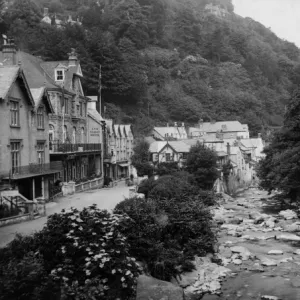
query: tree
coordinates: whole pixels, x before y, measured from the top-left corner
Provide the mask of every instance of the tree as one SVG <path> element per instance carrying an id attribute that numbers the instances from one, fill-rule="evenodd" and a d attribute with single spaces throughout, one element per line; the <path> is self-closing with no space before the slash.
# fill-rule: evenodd
<path id="1" fill-rule="evenodd" d="M 284 125 L 280 131 L 276 133 L 270 145 L 265 149 L 266 157 L 260 163 L 258 169 L 258 175 L 261 180 L 260 185 L 261 187 L 270 191 L 277 189 L 287 194 L 293 200 L 300 200 L 300 130 L 300 94 L 298 90 L 293 96 L 287 108 L 287 111 L 285 117 Z"/>
<path id="2" fill-rule="evenodd" d="M 191 147 L 186 163 L 186 170 L 190 173 L 195 176 L 195 179 L 199 187 L 205 190 L 213 189 L 212 188 L 215 181 L 218 177 L 217 164 L 217 157 L 216 153 L 211 150 L 198 142 L 197 144 Z"/>
<path id="3" fill-rule="evenodd" d="M 138 176 L 141 176 L 146 175 L 151 176 L 153 172 L 153 168 L 150 163 L 149 161 L 150 157 L 150 150 L 149 152 L 150 145 L 146 140 L 142 139 L 137 142 L 138 143 L 134 146 L 133 151 L 134 153 L 131 159 L 132 160 L 132 164 L 137 170 Z"/>

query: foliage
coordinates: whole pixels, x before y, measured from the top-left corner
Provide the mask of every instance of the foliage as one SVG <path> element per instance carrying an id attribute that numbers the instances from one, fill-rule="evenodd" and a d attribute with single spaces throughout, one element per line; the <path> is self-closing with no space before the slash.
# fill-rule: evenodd
<path id="1" fill-rule="evenodd" d="M 84 91 L 91 95 L 98 91 L 98 71 L 101 63 L 102 69 L 103 98 L 108 108 L 106 116 L 118 118 L 120 122 L 128 120 L 136 125 L 137 133 L 148 134 L 154 124 L 164 124 L 170 121 L 182 121 L 192 125 L 200 119 L 221 121 L 237 119 L 243 123 L 248 123 L 251 133 L 259 133 L 264 126 L 282 126 L 284 108 L 290 93 L 300 80 L 300 69 L 299 50 L 294 44 L 278 38 L 273 32 L 254 20 L 232 14 L 234 8 L 231 0 L 151 0 L 108 1 L 102 0 L 13 0 L 3 16 L 2 32 L 14 37 L 19 48 L 48 60 L 65 60 L 71 47 L 77 49 L 85 78 L 83 82 Z M 42 7 L 50 7 L 50 15 L 55 13 L 63 21 L 70 15 L 82 19 L 82 26 L 67 26 L 60 28 L 40 23 Z M 228 16 L 222 19 L 208 13 L 204 8 L 207 3 L 218 4 L 229 12 Z"/>
<path id="2" fill-rule="evenodd" d="M 166 201 L 162 199 L 143 199 L 133 198 L 127 199 L 117 205 L 115 209 L 115 213 L 126 213 L 135 222 L 131 227 L 125 228 L 124 234 L 126 235 L 131 246 L 130 252 L 135 254 L 137 259 L 145 263 L 151 275 L 159 279 L 168 280 L 184 271 L 189 271 L 193 269 L 192 261 L 195 255 L 202 256 L 209 252 L 213 252 L 213 247 L 215 239 L 211 224 L 211 214 L 202 203 L 188 196 L 184 196 L 179 199 L 169 199 Z"/>
<path id="3" fill-rule="evenodd" d="M 190 174 L 194 175 L 195 179 L 197 183 L 200 188 L 206 190 L 212 189 L 213 185 L 215 181 L 218 177 L 217 164 L 217 158 L 216 153 L 203 145 L 199 143 L 195 144 L 197 145 L 192 146 L 188 155 L 186 163 L 186 169 Z"/>
<path id="4" fill-rule="evenodd" d="M 142 176 L 147 175 L 150 177 L 153 173 L 153 167 L 149 162 L 150 154 L 151 156 L 149 149 L 150 145 L 146 140 L 142 139 L 140 141 L 139 139 L 133 149 L 134 154 L 131 156 L 132 164 L 137 170 L 137 172 L 138 176 Z"/>
<path id="5" fill-rule="evenodd" d="M 156 174 L 160 176 L 166 175 L 170 175 L 178 171 L 178 162 L 162 162 L 158 164 L 156 170 Z"/>
<path id="6" fill-rule="evenodd" d="M 0 282 L 4 282 L 1 287 L 4 295 L 8 295 L 10 288 L 20 279 L 23 285 L 13 291 L 15 298 L 2 298 L 5 299 L 56 299 L 61 292 L 61 299 L 75 299 L 129 299 L 135 292 L 136 279 L 141 270 L 134 258 L 129 255 L 128 243 L 125 236 L 120 233 L 129 225 L 131 228 L 129 217 L 118 214 L 111 214 L 106 211 L 100 210 L 94 205 L 80 211 L 72 208 L 59 214 L 55 214 L 50 216 L 44 229 L 33 236 L 15 239 L 8 247 L 1 250 Z M 15 272 L 20 265 L 19 273 Z M 19 278 L 24 276 L 23 281 Z M 45 298 L 40 296 L 46 294 Z"/>
<path id="7" fill-rule="evenodd" d="M 300 169 L 299 165 L 300 157 L 300 147 L 299 149 L 300 141 L 300 100 L 299 91 L 297 91 L 289 103 L 285 117 L 284 125 L 280 131 L 275 133 L 269 146 L 265 150 L 266 157 L 260 161 L 257 173 L 261 181 L 260 182 L 261 187 L 271 191 L 277 189 L 289 195 L 294 200 L 300 200 Z"/>

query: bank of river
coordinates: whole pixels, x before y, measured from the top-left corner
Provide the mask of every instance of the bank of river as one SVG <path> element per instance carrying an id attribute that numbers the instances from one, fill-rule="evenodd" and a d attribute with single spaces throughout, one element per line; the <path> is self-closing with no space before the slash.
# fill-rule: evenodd
<path id="1" fill-rule="evenodd" d="M 270 200 L 266 192 L 255 189 L 250 189 L 241 193 L 234 199 L 229 198 L 221 204 L 220 208 L 215 210 L 215 218 L 221 226 L 218 234 L 219 248 L 219 258 L 223 261 L 223 265 L 232 270 L 223 282 L 220 295 L 205 295 L 202 299 L 206 300 L 265 299 L 272 299 L 295 300 L 300 299 L 300 233 L 300 225 L 298 217 L 290 211 L 280 212 L 281 206 L 275 201 Z"/>

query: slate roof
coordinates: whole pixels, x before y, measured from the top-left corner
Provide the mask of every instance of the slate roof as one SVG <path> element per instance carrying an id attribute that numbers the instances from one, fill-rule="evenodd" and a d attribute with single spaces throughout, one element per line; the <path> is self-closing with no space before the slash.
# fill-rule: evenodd
<path id="1" fill-rule="evenodd" d="M 97 110 L 93 109 L 90 109 L 89 107 L 88 112 L 89 116 L 93 118 L 94 120 L 100 124 L 102 124 L 101 122 L 105 121 L 104 120 L 100 114 L 99 114 Z"/>
<path id="2" fill-rule="evenodd" d="M 202 123 L 201 128 L 197 130 L 200 130 L 205 132 L 209 132 L 211 133 L 219 131 L 228 132 L 246 132 L 247 130 L 245 124 L 243 125 L 238 121 L 221 121 L 219 122 L 213 122 L 215 123 L 210 122 L 206 122 Z"/>
<path id="3" fill-rule="evenodd" d="M 5 67 L 0 67 L 0 98 L 4 99 L 6 97 L 12 86 L 12 85 L 15 81 L 19 75 L 19 70 L 21 69 L 17 66 L 3 66 Z"/>
<path id="4" fill-rule="evenodd" d="M 130 131 L 132 134 L 131 125 L 124 125 L 124 126 L 127 136 L 130 134 Z"/>
<path id="5" fill-rule="evenodd" d="M 251 139 L 243 139 L 241 140 L 240 140 L 243 146 L 247 148 L 255 148 L 257 147 Z"/>
<path id="6" fill-rule="evenodd" d="M 182 141 L 170 141 L 168 142 L 171 147 L 178 153 L 180 153 L 189 152 L 190 148 L 191 147 Z"/>
<path id="7" fill-rule="evenodd" d="M 40 87 L 42 88 L 30 88 L 30 91 L 32 96 L 35 103 L 35 108 L 38 108 L 42 101 L 44 95 L 46 96 L 47 104 L 47 105 L 49 109 L 50 113 L 54 113 L 54 110 L 50 100 L 48 97 L 47 93 L 45 93 L 45 87 Z"/>
<path id="8" fill-rule="evenodd" d="M 165 138 L 166 134 L 170 137 L 177 138 L 183 135 L 187 135 L 186 131 L 184 127 L 175 127 L 169 126 L 171 127 L 154 127 L 154 130 L 164 138 Z"/>
<path id="9" fill-rule="evenodd" d="M 24 73 L 19 66 L 1 66 L 0 69 L 0 98 L 4 99 L 8 94 L 13 84 L 17 79 L 18 77 L 21 78 L 25 86 L 26 91 L 30 102 L 33 107 L 35 106 L 35 102 L 34 101 L 28 85 L 28 83 L 24 75 Z"/>
<path id="10" fill-rule="evenodd" d="M 168 143 L 172 149 L 173 148 L 177 153 L 182 153 L 189 152 L 190 148 L 191 147 L 182 141 L 168 141 L 170 142 L 164 141 L 156 141 L 152 143 L 151 142 L 149 150 L 151 154 L 152 153 L 159 153 Z"/>
<path id="11" fill-rule="evenodd" d="M 60 65 L 66 68 L 65 75 L 64 83 L 64 87 L 68 90 L 72 92 L 72 85 L 74 73 L 75 74 L 81 77 L 83 77 L 78 73 L 79 65 L 77 64 L 74 66 L 69 66 L 69 61 L 65 60 L 67 61 L 55 61 L 43 62 L 40 64 L 42 68 L 50 78 L 54 81 L 55 81 L 55 69 Z"/>

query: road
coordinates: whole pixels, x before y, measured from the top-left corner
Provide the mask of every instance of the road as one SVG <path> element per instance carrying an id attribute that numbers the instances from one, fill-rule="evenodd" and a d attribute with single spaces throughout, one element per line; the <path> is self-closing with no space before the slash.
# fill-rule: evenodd
<path id="1" fill-rule="evenodd" d="M 61 211 L 63 209 L 67 209 L 71 207 L 74 207 L 78 209 L 81 209 L 92 204 L 97 204 L 98 207 L 102 209 L 112 210 L 117 204 L 125 198 L 129 196 L 129 187 L 125 186 L 123 181 L 116 186 L 112 188 L 101 189 L 93 190 L 75 194 L 60 198 L 57 202 L 52 202 L 47 204 L 46 209 L 48 215 L 34 220 L 2 227 L 0 227 L 0 247 L 4 247 L 8 243 L 14 239 L 16 233 L 24 234 L 29 234 L 33 233 L 42 229 L 47 220 L 47 216 Z"/>

